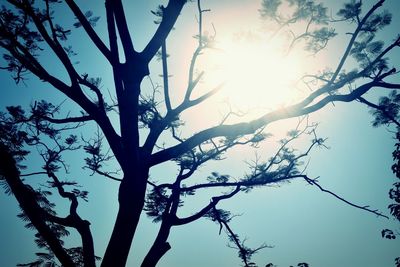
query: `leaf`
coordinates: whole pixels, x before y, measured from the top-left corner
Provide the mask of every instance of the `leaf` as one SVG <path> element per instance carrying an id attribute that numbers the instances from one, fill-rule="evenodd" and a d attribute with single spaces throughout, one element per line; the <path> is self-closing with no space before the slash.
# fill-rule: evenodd
<path id="1" fill-rule="evenodd" d="M 351 1 L 344 4 L 344 7 L 337 12 L 337 15 L 342 18 L 347 20 L 351 19 L 351 20 L 355 21 L 358 16 L 359 16 L 361 12 L 362 2 L 358 0 L 351 0 Z"/>
<path id="2" fill-rule="evenodd" d="M 84 15 L 86 18 L 90 18 L 93 14 L 93 12 L 89 10 L 90 11 L 86 11 L 84 14 Z"/>
<path id="3" fill-rule="evenodd" d="M 394 239 L 397 237 L 395 236 L 393 231 L 389 229 L 383 229 L 381 232 L 382 239 L 383 238 L 390 239 Z"/>
<path id="4" fill-rule="evenodd" d="M 282 3 L 282 1 L 280 0 L 263 0 L 261 4 L 261 8 L 259 11 L 261 15 L 262 18 L 267 19 L 271 19 L 277 16 L 277 12 L 279 7 Z"/>

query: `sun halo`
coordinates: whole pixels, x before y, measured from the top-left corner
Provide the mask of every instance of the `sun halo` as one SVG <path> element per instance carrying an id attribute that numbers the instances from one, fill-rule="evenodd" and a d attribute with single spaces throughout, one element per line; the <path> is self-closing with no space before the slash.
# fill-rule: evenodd
<path id="1" fill-rule="evenodd" d="M 218 94 L 220 98 L 237 108 L 243 110 L 247 110 L 256 108 L 271 109 L 276 109 L 292 103 L 301 97 L 301 91 L 298 87 L 297 84 L 301 76 L 304 72 L 303 59 L 300 54 L 293 51 L 289 53 L 283 49 L 282 43 L 274 42 L 267 42 L 260 40 L 241 40 L 239 41 L 224 41 L 218 43 L 218 48 L 210 48 L 203 56 L 201 64 L 205 71 L 204 84 L 206 87 L 211 88 L 223 83 L 222 89 Z"/>

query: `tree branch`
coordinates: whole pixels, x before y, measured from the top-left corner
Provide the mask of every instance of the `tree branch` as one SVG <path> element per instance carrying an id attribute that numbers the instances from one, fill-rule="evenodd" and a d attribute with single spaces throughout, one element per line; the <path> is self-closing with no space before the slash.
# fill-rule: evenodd
<path id="1" fill-rule="evenodd" d="M 119 53 L 115 23 L 115 18 L 113 10 L 113 6 L 109 0 L 105 2 L 106 9 L 107 25 L 109 41 L 110 45 L 111 61 L 111 66 L 112 64 L 114 82 L 116 93 L 118 103 L 122 103 L 123 93 L 123 88 L 119 72 L 120 66 Z"/>
<path id="2" fill-rule="evenodd" d="M 362 103 L 365 104 L 370 107 L 378 110 L 382 112 L 386 117 L 390 119 L 390 121 L 394 123 L 399 127 L 400 127 L 400 122 L 395 119 L 391 114 L 387 112 L 385 108 L 375 104 L 371 102 L 366 100 L 365 98 L 361 97 L 360 97 L 356 100 L 358 100 Z"/>
<path id="3" fill-rule="evenodd" d="M 28 50 L 12 36 L 8 36 L 11 46 L 0 41 L 0 46 L 4 47 L 7 50 L 30 71 L 40 79 L 49 83 L 83 108 L 99 125 L 103 131 L 116 157 L 120 160 L 120 147 L 119 136 L 117 135 L 106 114 L 101 112 L 98 107 L 87 98 L 81 90 L 80 86 L 76 82 L 72 88 L 65 83 L 48 73 Z M 31 16 L 40 32 L 52 47 L 55 53 L 59 52 L 58 56 L 65 60 L 62 62 L 67 64 L 66 68 L 70 70 L 71 75 L 78 77 L 80 76 L 71 72 L 75 72 L 72 67 L 67 67 L 70 63 L 68 58 L 63 50 L 53 42 L 46 30 L 37 17 L 29 3 L 26 4 L 26 6 L 14 0 L 8 0 L 15 6 L 23 10 L 27 9 L 27 13 Z M 5 32 L 6 35 L 10 35 L 10 33 Z M 14 48 L 18 46 L 18 50 Z"/>
<path id="4" fill-rule="evenodd" d="M 356 39 L 364 24 L 368 19 L 375 11 L 377 9 L 386 1 L 384 0 L 379 0 L 375 5 L 371 7 L 371 8 L 359 23 L 356 29 L 352 34 L 352 36 L 341 59 L 335 71 L 335 72 L 330 80 L 330 84 L 334 83 L 342 68 L 347 58 L 350 53 L 354 43 Z"/>
<path id="5" fill-rule="evenodd" d="M 258 251 L 265 248 L 270 248 L 272 247 L 264 244 L 255 249 L 251 249 L 246 247 L 245 248 L 244 241 L 240 242 L 238 235 L 234 233 L 232 229 L 229 225 L 228 222 L 231 218 L 225 219 L 221 217 L 219 212 L 214 205 L 213 210 L 213 215 L 215 216 L 215 220 L 220 224 L 220 230 L 221 232 L 223 226 L 225 227 L 226 231 L 231 242 L 233 242 L 238 250 L 239 250 L 239 256 L 245 265 L 245 267 L 249 267 L 254 266 L 253 264 L 249 262 L 249 261 L 253 255 L 254 254 Z"/>
<path id="6" fill-rule="evenodd" d="M 375 81 L 373 81 L 360 86 L 349 94 L 339 95 L 331 95 L 327 96 L 311 106 L 307 106 L 307 102 L 312 102 L 312 100 L 304 101 L 294 105 L 268 113 L 252 121 L 239 123 L 231 125 L 220 125 L 202 131 L 185 140 L 184 142 L 155 153 L 150 157 L 150 163 L 152 166 L 157 164 L 177 157 L 185 151 L 187 151 L 210 139 L 221 136 L 234 136 L 245 135 L 253 133 L 258 129 L 276 121 L 289 118 L 305 115 L 316 111 L 322 108 L 330 102 L 351 102 L 364 94 L 373 87 L 380 85 Z"/>
<path id="7" fill-rule="evenodd" d="M 41 119 L 48 121 L 52 123 L 58 124 L 73 123 L 85 122 L 89 121 L 94 120 L 91 115 L 84 115 L 86 116 L 74 117 L 70 117 L 59 119 L 54 118 L 46 116 L 41 117 Z"/>
<path id="8" fill-rule="evenodd" d="M 188 99 L 183 101 L 179 106 L 174 109 L 170 110 L 163 119 L 159 121 L 150 129 L 150 133 L 147 138 L 143 147 L 146 152 L 150 154 L 152 151 L 160 135 L 165 128 L 168 127 L 171 122 L 178 117 L 180 113 L 191 107 L 195 106 L 201 103 L 217 93 L 221 89 L 224 84 L 220 84 L 220 85 L 213 89 L 207 93 L 193 100 Z"/>
<path id="9" fill-rule="evenodd" d="M 63 266 L 70 267 L 76 267 L 73 261 L 66 251 L 62 246 L 60 241 L 50 228 L 45 221 L 45 211 L 39 205 L 31 188 L 22 183 L 21 179 L 19 177 L 19 172 L 16 166 L 16 163 L 10 152 L 6 146 L 0 143 L 0 157 L 2 160 L 2 164 L 0 164 L 0 175 L 6 180 L 19 204 L 32 223 L 49 246 Z"/>
<path id="10" fill-rule="evenodd" d="M 90 23 L 82 12 L 81 10 L 75 2 L 74 0 L 66 0 L 66 2 L 74 14 L 77 18 L 88 35 L 92 41 L 100 51 L 108 60 L 110 62 L 112 61 L 111 57 L 111 53 L 110 51 L 94 30 Z"/>
<path id="11" fill-rule="evenodd" d="M 130 61 L 136 53 L 134 49 L 133 43 L 130 35 L 127 23 L 123 6 L 121 0 L 106 0 L 106 4 L 107 8 L 113 7 L 112 8 L 112 13 L 113 13 L 118 31 L 124 51 L 126 61 Z"/>
<path id="12" fill-rule="evenodd" d="M 336 194 L 331 191 L 324 188 L 320 185 L 319 184 L 315 179 L 311 179 L 305 175 L 302 175 L 302 178 L 311 185 L 314 185 L 318 187 L 321 191 L 329 194 L 333 196 L 339 200 L 351 206 L 356 208 L 361 209 L 374 214 L 380 217 L 385 217 L 383 218 L 389 219 L 389 217 L 381 213 L 377 210 L 373 210 L 368 207 L 370 206 L 361 206 L 353 203 L 343 198 Z"/>
<path id="13" fill-rule="evenodd" d="M 122 181 L 122 178 L 118 178 L 113 176 L 106 172 L 96 169 L 97 170 L 92 170 L 95 172 L 112 180 L 120 182 Z"/>
<path id="14" fill-rule="evenodd" d="M 163 75 L 163 84 L 165 103 L 167 111 L 168 112 L 170 112 L 172 108 L 171 105 L 169 93 L 169 88 L 168 79 L 169 81 L 168 71 L 167 56 L 168 58 L 166 44 L 166 40 L 163 41 L 161 52 L 162 65 Z"/>
<path id="15" fill-rule="evenodd" d="M 400 84 L 391 83 L 383 82 L 379 82 L 376 84 L 380 87 L 390 89 L 400 89 Z"/>
<path id="16" fill-rule="evenodd" d="M 209 204 L 197 213 L 191 216 L 184 218 L 179 218 L 177 216 L 173 222 L 173 225 L 181 225 L 190 223 L 202 217 L 213 208 L 217 205 L 219 201 L 230 198 L 237 194 L 240 190 L 240 186 L 237 186 L 235 190 L 228 194 L 215 197 L 212 197 L 212 198 Z"/>
<path id="17" fill-rule="evenodd" d="M 52 172 L 47 171 L 48 176 L 53 179 L 54 185 L 57 189 L 60 196 L 64 198 L 68 198 L 71 202 L 70 209 L 70 215 L 64 220 L 58 219 L 59 222 L 71 223 L 69 226 L 73 227 L 78 231 L 81 236 L 82 241 L 83 253 L 84 267 L 95 267 L 95 259 L 93 238 L 90 229 L 90 223 L 79 216 L 77 212 L 78 202 L 77 197 L 74 193 L 65 191 L 62 184 L 56 175 Z"/>
<path id="18" fill-rule="evenodd" d="M 47 4 L 47 20 L 49 21 L 50 27 L 53 33 L 53 39 L 49 34 L 43 24 L 43 22 L 35 12 L 35 11 L 31 5 L 31 3 L 26 0 L 23 0 L 24 4 L 18 2 L 14 0 L 9 0 L 13 5 L 30 16 L 33 22 L 41 35 L 46 42 L 50 47 L 61 62 L 67 71 L 69 76 L 72 83 L 76 82 L 76 79 L 78 75 L 70 60 L 68 56 L 61 45 L 58 41 L 57 36 L 54 35 L 54 30 L 51 19 L 49 13 L 49 7 Z"/>
<path id="19" fill-rule="evenodd" d="M 161 22 L 158 27 L 155 33 L 145 48 L 141 53 L 143 57 L 146 62 L 150 62 L 150 61 L 161 47 L 163 42 L 164 42 L 172 29 L 184 5 L 188 1 L 184 0 L 169 0 L 167 7 L 163 8 L 163 16 Z"/>

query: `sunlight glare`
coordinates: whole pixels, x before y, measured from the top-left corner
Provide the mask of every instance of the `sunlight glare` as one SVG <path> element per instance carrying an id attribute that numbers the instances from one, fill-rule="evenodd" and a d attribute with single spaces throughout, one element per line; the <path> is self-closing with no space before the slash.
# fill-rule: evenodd
<path id="1" fill-rule="evenodd" d="M 225 83 L 219 95 L 231 105 L 242 110 L 258 108 L 275 109 L 292 103 L 300 98 L 301 93 L 297 85 L 300 78 L 304 71 L 301 54 L 292 51 L 288 55 L 284 48 L 283 42 L 269 42 L 258 40 L 244 40 L 219 42 L 218 48 L 212 48 L 203 59 L 204 69 L 207 70 L 205 74 L 205 84 L 208 86 L 215 86 L 221 83 Z"/>

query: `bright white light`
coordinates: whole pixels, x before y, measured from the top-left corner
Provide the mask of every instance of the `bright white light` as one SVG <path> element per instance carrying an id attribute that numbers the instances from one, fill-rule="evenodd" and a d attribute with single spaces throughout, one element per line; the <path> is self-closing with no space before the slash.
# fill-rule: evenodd
<path id="1" fill-rule="evenodd" d="M 296 83 L 304 72 L 302 65 L 302 57 L 293 51 L 287 54 L 281 43 L 270 43 L 260 40 L 253 40 L 251 41 L 225 42 L 219 43 L 220 49 L 212 49 L 204 54 L 203 63 L 205 74 L 205 84 L 210 87 L 225 81 L 225 85 L 219 95 L 228 100 L 230 104 L 241 109 L 261 108 L 274 109 L 290 104 L 299 99 L 299 91 L 296 87 Z"/>

